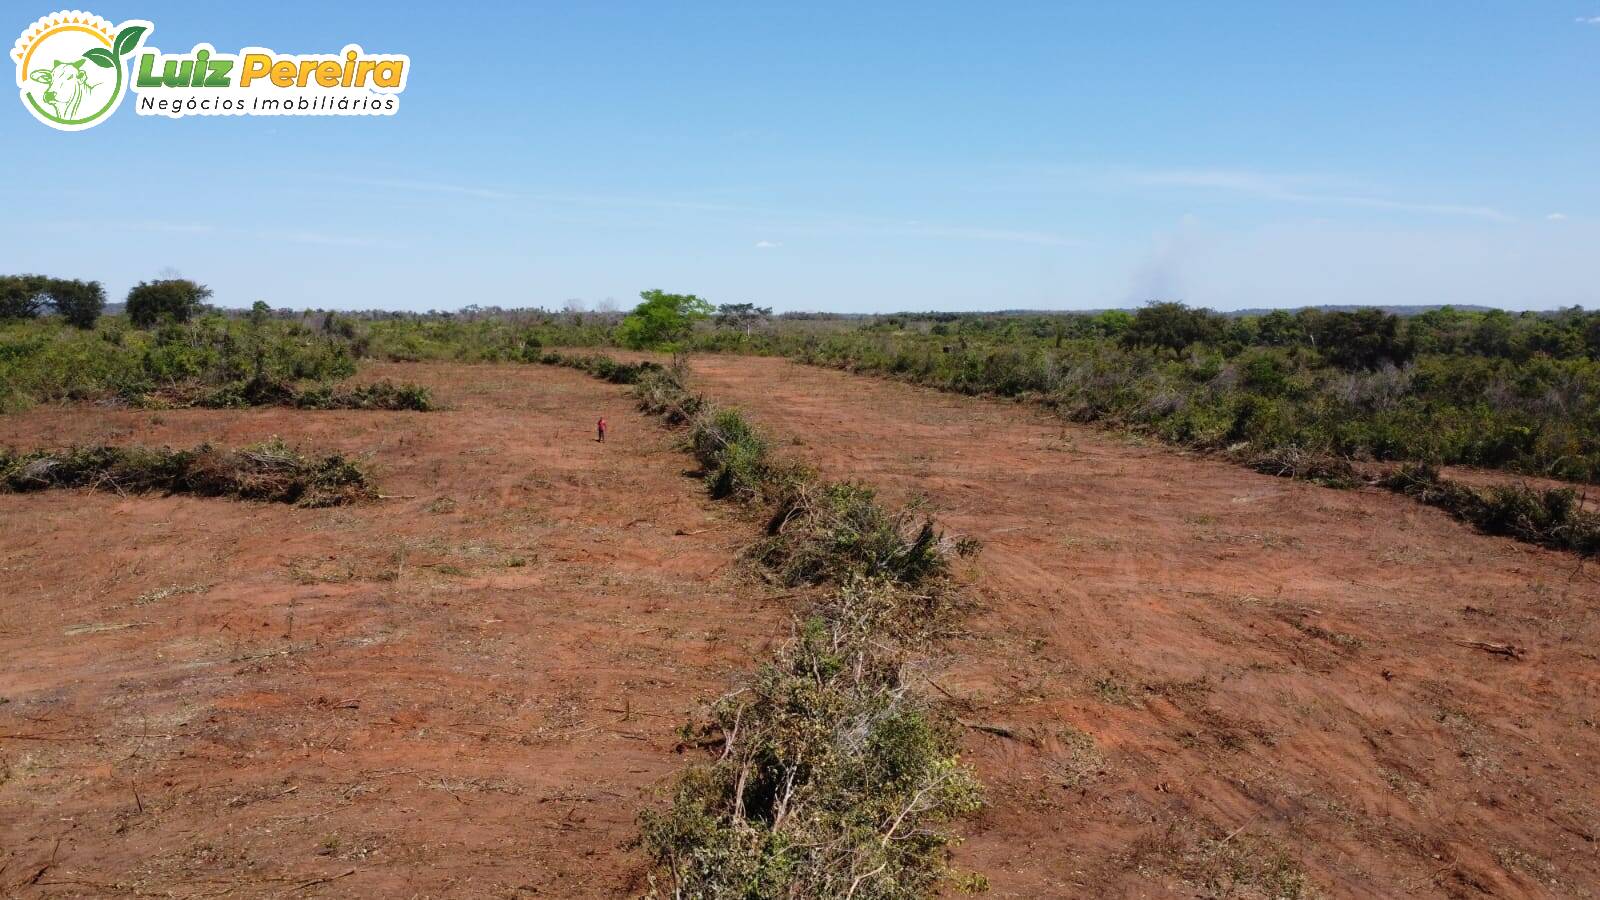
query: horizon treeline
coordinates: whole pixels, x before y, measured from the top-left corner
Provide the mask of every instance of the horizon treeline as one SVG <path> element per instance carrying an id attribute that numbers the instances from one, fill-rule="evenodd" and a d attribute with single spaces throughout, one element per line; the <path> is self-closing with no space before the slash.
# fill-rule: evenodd
<path id="1" fill-rule="evenodd" d="M 654 350 L 754 353 L 903 379 L 953 392 L 1033 399 L 1071 419 L 1128 428 L 1195 449 L 1248 454 L 1291 450 L 1363 460 L 1465 464 L 1584 482 L 1600 481 L 1600 313 L 1576 308 L 1534 314 L 1442 306 L 1406 316 L 1376 308 L 1275 310 L 1248 314 L 1223 314 L 1170 302 L 1091 313 L 911 313 L 866 317 L 778 314 L 746 303 L 715 307 L 695 296 L 646 291 L 633 312 L 468 307 L 458 312 L 353 314 L 321 310 L 275 310 L 262 303 L 239 314 L 208 307 L 209 289 L 181 278 L 141 283 L 129 292 L 125 316 L 65 317 L 74 290 L 94 301 L 98 284 L 0 275 L 0 410 L 39 402 L 152 396 L 179 382 L 231 383 L 267 372 L 283 380 L 343 378 L 359 360 L 493 362 L 535 362 L 547 347 L 625 346 Z"/>

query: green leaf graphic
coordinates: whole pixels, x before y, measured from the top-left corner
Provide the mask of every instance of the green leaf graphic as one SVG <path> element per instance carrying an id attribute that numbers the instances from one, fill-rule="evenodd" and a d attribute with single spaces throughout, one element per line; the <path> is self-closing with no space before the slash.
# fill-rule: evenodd
<path id="1" fill-rule="evenodd" d="M 143 26 L 132 26 L 117 33 L 114 43 L 114 52 L 116 57 L 122 57 L 131 52 L 138 44 L 147 29 Z"/>
<path id="2" fill-rule="evenodd" d="M 110 52 L 104 48 L 97 47 L 89 50 L 83 54 L 83 58 L 90 60 L 100 67 L 109 68 L 115 66 L 115 61 Z"/>

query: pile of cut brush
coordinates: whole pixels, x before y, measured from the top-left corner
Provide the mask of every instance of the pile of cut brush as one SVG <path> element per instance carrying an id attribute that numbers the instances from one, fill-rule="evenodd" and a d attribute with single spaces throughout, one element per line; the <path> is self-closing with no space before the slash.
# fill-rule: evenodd
<path id="1" fill-rule="evenodd" d="M 199 383 L 174 385 L 137 395 L 133 401 L 142 406 L 165 408 L 198 407 L 220 409 L 276 406 L 302 409 L 331 410 L 339 409 L 362 410 L 428 411 L 437 409 L 427 387 L 409 383 L 401 384 L 386 380 L 350 388 L 321 384 L 303 389 L 288 381 L 268 376 L 258 376 L 213 387 Z"/>
<path id="2" fill-rule="evenodd" d="M 0 448 L 0 492 L 25 492 L 56 488 L 82 487 L 126 493 L 155 492 L 289 503 L 307 507 L 336 506 L 377 497 L 369 476 L 362 467 L 338 454 L 306 457 L 277 439 L 237 449 L 226 449 L 204 444 L 192 450 L 98 445 L 18 453 Z"/>
<path id="3" fill-rule="evenodd" d="M 1418 464 L 1401 468 L 1380 480 L 1382 486 L 1443 510 L 1488 534 L 1509 537 L 1554 549 L 1570 551 L 1587 557 L 1600 553 L 1600 515 L 1585 509 L 1582 497 L 1572 488 L 1535 488 L 1522 485 L 1497 485 L 1481 490 L 1443 478 L 1437 467 L 1429 464 Z"/>
<path id="4" fill-rule="evenodd" d="M 538 362 L 547 365 L 555 365 L 578 369 L 603 380 L 617 384 L 636 384 L 646 373 L 659 372 L 664 368 L 659 364 L 648 360 L 635 363 L 622 363 L 603 354 L 593 353 L 578 355 L 566 355 L 552 350 L 541 355 Z"/>
<path id="5" fill-rule="evenodd" d="M 775 456 L 771 441 L 736 410 L 720 409 L 688 388 L 682 363 L 630 372 L 640 408 L 684 429 L 687 448 L 698 459 L 710 495 L 745 504 L 767 522 L 764 536 L 748 553 L 765 577 L 788 586 L 821 586 L 821 596 L 770 660 L 685 730 L 685 743 L 718 751 L 680 776 L 667 807 L 643 812 L 639 842 L 656 863 L 652 895 L 747 900 L 853 897 L 859 900 L 898 900 L 928 896 L 952 879 L 947 856 L 955 839 L 950 822 L 978 809 L 982 792 L 972 772 L 959 761 L 956 721 L 907 682 L 904 674 L 952 622 L 958 605 L 947 582 L 947 545 L 932 523 L 911 510 L 891 512 L 862 484 L 824 482 L 809 468 Z M 957 542 L 949 552 L 971 552 L 971 542 Z"/>

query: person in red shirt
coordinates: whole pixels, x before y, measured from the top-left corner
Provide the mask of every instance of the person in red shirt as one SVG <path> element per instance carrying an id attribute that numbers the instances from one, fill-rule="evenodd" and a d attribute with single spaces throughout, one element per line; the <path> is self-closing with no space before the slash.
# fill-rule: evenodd
<path id="1" fill-rule="evenodd" d="M 604 443 L 608 426 L 605 417 L 600 417 L 597 423 L 597 441 Z"/>

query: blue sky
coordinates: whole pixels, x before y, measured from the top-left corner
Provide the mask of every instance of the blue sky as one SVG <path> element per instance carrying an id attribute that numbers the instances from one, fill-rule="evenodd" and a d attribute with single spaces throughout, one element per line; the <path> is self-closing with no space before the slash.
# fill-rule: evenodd
<path id="1" fill-rule="evenodd" d="M 819 3 L 188 3 L 108 0 L 85 5 L 110 20 L 152 19 L 151 45 L 173 53 L 207 40 L 223 51 L 254 44 L 285 52 L 334 52 L 348 42 L 412 57 L 410 82 L 394 118 L 142 118 L 127 101 L 110 122 L 80 134 L 51 132 L 14 105 L 0 116 L 0 143 L 8 171 L 0 269 L 99 278 L 117 298 L 134 282 L 172 269 L 210 284 L 224 304 L 423 309 L 483 305 L 631 304 L 639 290 L 655 287 L 788 309 L 857 310 L 1129 307 L 1159 297 L 1224 309 L 1330 303 L 1480 303 L 1518 309 L 1600 304 L 1600 0 L 1292 4 L 1279 2 Z M 15 33 L 57 7 L 11 2 L 0 23 Z"/>

